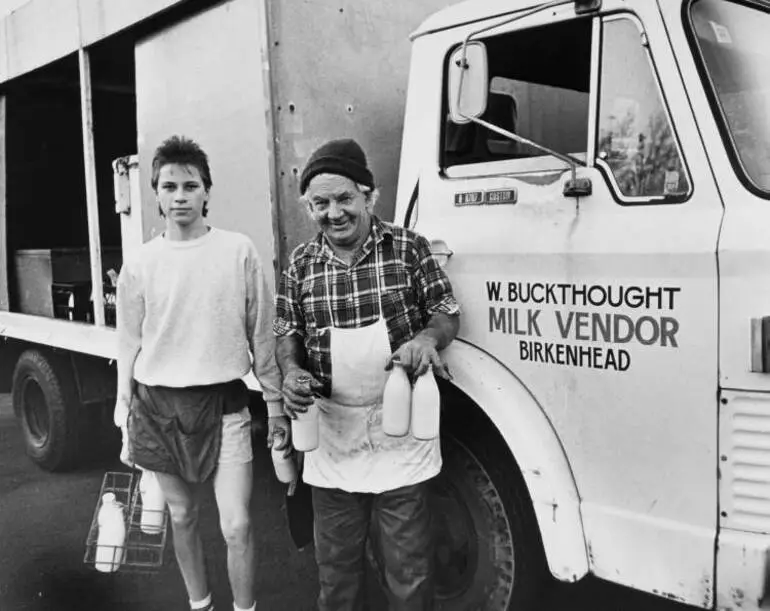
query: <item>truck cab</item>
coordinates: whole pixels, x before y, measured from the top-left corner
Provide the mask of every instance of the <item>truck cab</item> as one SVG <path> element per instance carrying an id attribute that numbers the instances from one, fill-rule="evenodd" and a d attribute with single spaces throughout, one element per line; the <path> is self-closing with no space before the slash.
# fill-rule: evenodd
<path id="1" fill-rule="evenodd" d="M 587 574 L 703 608 L 765 609 L 770 541 L 770 372 L 767 347 L 770 300 L 770 50 L 762 38 L 770 29 L 770 4 L 733 0 L 581 0 L 546 2 L 485 0 L 462 3 L 432 16 L 414 33 L 395 219 L 427 236 L 443 261 L 463 310 L 461 335 L 444 353 L 455 380 L 447 393 L 446 425 L 484 466 L 497 495 L 511 583 L 494 608 L 526 608 L 541 563 L 558 580 L 576 580 Z"/>

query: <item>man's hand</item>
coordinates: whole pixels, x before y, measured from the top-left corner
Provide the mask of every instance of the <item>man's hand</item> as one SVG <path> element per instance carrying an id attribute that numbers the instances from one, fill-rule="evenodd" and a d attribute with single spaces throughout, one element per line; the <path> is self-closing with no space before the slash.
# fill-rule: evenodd
<path id="1" fill-rule="evenodd" d="M 320 391 L 323 387 L 322 383 L 315 379 L 310 373 L 303 369 L 299 368 L 294 368 L 286 373 L 283 382 L 284 412 L 292 419 L 297 419 L 297 413 L 305 413 L 314 400 L 314 393 Z M 309 379 L 309 383 L 306 381 L 302 382 L 302 378 Z"/>
<path id="2" fill-rule="evenodd" d="M 385 367 L 386 371 L 392 369 L 394 360 L 398 360 L 412 380 L 422 375 L 430 368 L 439 376 L 451 380 L 451 375 L 440 357 L 436 348 L 437 342 L 433 337 L 425 334 L 419 334 L 400 346 L 389 358 Z"/>
<path id="3" fill-rule="evenodd" d="M 273 416 L 268 418 L 267 448 L 283 451 L 283 456 L 287 457 L 292 453 L 291 434 L 291 428 L 289 419 L 285 416 Z"/>
<path id="4" fill-rule="evenodd" d="M 122 463 L 127 466 L 133 468 L 134 465 L 129 435 L 126 426 L 120 427 L 121 433 L 121 448 L 119 458 Z"/>
<path id="5" fill-rule="evenodd" d="M 131 397 L 122 396 L 118 396 L 114 409 L 113 420 L 116 427 L 122 428 L 127 426 L 129 413 L 130 409 Z"/>

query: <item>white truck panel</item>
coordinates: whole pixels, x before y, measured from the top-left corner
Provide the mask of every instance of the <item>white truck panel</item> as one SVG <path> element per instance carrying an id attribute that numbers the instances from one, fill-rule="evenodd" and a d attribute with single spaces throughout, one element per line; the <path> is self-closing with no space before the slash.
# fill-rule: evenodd
<path id="1" fill-rule="evenodd" d="M 112 360 L 117 359 L 117 335 L 114 328 L 106 327 L 98 327 L 94 325 L 66 320 L 6 312 L 0 312 L 0 336 L 92 355 Z"/>
<path id="2" fill-rule="evenodd" d="M 117 331 L 110 327 L 97 327 L 91 324 L 0 311 L 0 337 L 72 351 L 104 358 L 111 361 L 117 359 Z M 250 390 L 260 392 L 261 388 L 252 371 L 242 378 Z"/>
<path id="3" fill-rule="evenodd" d="M 33 70 L 74 52 L 81 46 L 87 46 L 93 43 L 182 2 L 184 0 L 132 0 L 128 2 L 116 2 L 109 0 L 31 0 L 0 19 L 0 83 Z"/>
<path id="4" fill-rule="evenodd" d="M 78 9 L 76 0 L 53 2 L 41 0 L 33 0 L 0 20 L 0 82 L 3 82 L 56 60 L 77 50 L 79 46 L 78 17 Z"/>

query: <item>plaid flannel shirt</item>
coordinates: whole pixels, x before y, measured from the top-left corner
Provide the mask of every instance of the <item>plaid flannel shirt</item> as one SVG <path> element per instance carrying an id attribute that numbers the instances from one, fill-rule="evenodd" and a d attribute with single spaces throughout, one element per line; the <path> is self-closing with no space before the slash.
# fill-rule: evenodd
<path id="1" fill-rule="evenodd" d="M 422 330 L 434 314 L 460 315 L 460 308 L 453 295 L 450 281 L 432 254 L 427 239 L 413 231 L 390 224 L 373 217 L 371 232 L 354 262 L 349 266 L 336 256 L 322 234 L 295 249 L 291 255 L 288 269 L 283 272 L 276 298 L 276 317 L 272 328 L 278 337 L 296 334 L 303 338 L 307 356 L 306 368 L 324 384 L 324 395 L 329 396 L 331 388 L 331 367 L 330 334 L 324 331 L 327 327 L 360 328 L 376 322 L 381 311 L 378 301 L 375 245 L 381 245 L 379 255 L 379 279 L 382 313 L 387 325 L 391 350 L 395 350 Z"/>

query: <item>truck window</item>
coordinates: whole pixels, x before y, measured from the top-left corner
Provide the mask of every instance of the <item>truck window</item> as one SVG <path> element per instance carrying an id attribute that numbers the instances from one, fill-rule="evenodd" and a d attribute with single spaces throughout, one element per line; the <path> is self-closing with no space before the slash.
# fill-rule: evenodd
<path id="1" fill-rule="evenodd" d="M 585 159 L 587 147 L 590 73 L 591 19 L 580 19 L 508 33 L 482 39 L 487 47 L 489 66 L 489 86 L 488 107 L 482 118 L 488 122 L 555 150 Z M 552 166 L 561 167 L 561 162 L 532 147 L 513 141 L 474 123 L 458 125 L 450 120 L 445 98 L 444 111 L 445 120 L 442 153 L 442 166 L 449 176 L 453 175 L 452 168 L 492 162 L 538 157 L 544 159 Z M 519 164 L 521 170 L 529 169 L 532 164 Z"/>
<path id="2" fill-rule="evenodd" d="M 739 171 L 752 187 L 770 194 L 770 80 L 770 49 L 765 38 L 770 27 L 770 12 L 761 6 L 709 0 L 699 0 L 691 4 L 691 24 L 704 78 L 711 90 L 712 100 L 716 102 L 716 113 Z"/>
<path id="3" fill-rule="evenodd" d="M 616 17 L 605 20 L 603 34 L 599 120 L 599 137 L 597 145 L 598 165 L 605 170 L 621 198 L 627 201 L 642 200 L 648 202 L 651 197 L 686 197 L 691 187 L 668 114 L 661 95 L 642 31 L 634 20 L 624 17 Z"/>

